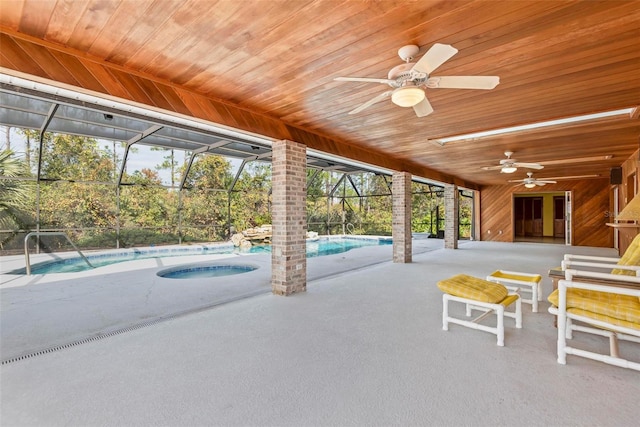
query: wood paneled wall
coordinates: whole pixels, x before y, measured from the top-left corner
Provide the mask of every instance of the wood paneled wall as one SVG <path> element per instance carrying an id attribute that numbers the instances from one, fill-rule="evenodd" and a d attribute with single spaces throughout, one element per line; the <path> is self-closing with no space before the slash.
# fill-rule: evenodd
<path id="1" fill-rule="evenodd" d="M 638 188 L 640 184 L 638 180 L 639 171 L 638 166 L 639 162 L 640 150 L 637 151 L 628 159 L 622 164 L 622 184 L 617 186 L 619 205 L 619 212 L 625 207 L 638 192 Z M 638 229 L 632 228 L 618 229 L 618 248 L 621 255 L 629 246 L 638 233 Z M 610 210 L 613 211 L 613 201 L 610 202 Z M 612 217 L 608 222 L 614 222 Z"/>
<path id="2" fill-rule="evenodd" d="M 613 230 L 605 224 L 612 219 L 608 216 L 610 188 L 609 179 L 597 179 L 560 181 L 556 184 L 547 184 L 542 191 L 547 192 L 557 192 L 572 191 L 573 198 L 572 205 L 572 211 L 573 245 L 578 246 L 613 247 Z M 523 186 L 504 185 L 483 187 L 481 191 L 481 239 L 489 241 L 513 242 L 513 193 L 542 192 L 540 187 L 528 189 Z"/>
<path id="3" fill-rule="evenodd" d="M 622 210 L 630 200 L 628 197 L 637 194 L 637 190 L 638 184 L 638 175 L 639 171 L 638 166 L 638 161 L 640 154 L 640 150 L 638 150 L 628 159 L 622 164 L 622 184 L 618 186 L 619 194 L 619 210 Z M 635 176 L 635 189 L 634 189 L 631 177 Z"/>

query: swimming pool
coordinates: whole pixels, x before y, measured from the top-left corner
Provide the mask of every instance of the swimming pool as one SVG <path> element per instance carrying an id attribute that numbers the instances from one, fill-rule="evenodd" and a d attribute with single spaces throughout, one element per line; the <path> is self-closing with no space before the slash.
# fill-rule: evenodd
<path id="1" fill-rule="evenodd" d="M 271 245 L 262 245 L 244 249 L 237 248 L 230 244 L 215 244 L 205 245 L 139 248 L 110 251 L 98 254 L 86 254 L 87 258 L 95 268 L 118 263 L 142 259 L 185 256 L 191 255 L 242 254 L 271 253 Z M 315 241 L 307 241 L 307 257 L 314 257 L 342 253 L 355 248 L 370 246 L 388 245 L 392 244 L 392 239 L 383 237 L 351 236 L 341 237 L 323 237 Z M 31 270 L 32 274 L 70 273 L 84 271 L 92 269 L 79 257 L 74 257 L 32 264 Z M 6 273 L 22 275 L 26 274 L 26 268 L 20 268 Z"/>

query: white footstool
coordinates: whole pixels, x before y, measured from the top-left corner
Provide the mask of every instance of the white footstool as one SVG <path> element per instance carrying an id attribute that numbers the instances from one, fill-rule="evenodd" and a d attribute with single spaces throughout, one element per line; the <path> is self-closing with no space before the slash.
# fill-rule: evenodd
<path id="1" fill-rule="evenodd" d="M 504 316 L 515 318 L 516 328 L 522 328 L 522 322 L 521 299 L 517 293 L 512 293 L 503 285 L 464 274 L 460 274 L 438 282 L 437 286 L 443 291 L 443 330 L 448 331 L 448 323 L 454 323 L 459 325 L 492 333 L 497 335 L 497 346 L 504 346 Z M 480 310 L 484 313 L 472 320 L 468 320 L 450 317 L 448 307 L 449 300 L 466 304 L 466 315 L 470 316 L 472 310 Z M 497 327 L 492 327 L 479 324 L 480 321 L 493 313 L 497 314 Z M 515 302 L 515 312 L 509 312 L 504 309 Z"/>
<path id="2" fill-rule="evenodd" d="M 532 312 L 538 312 L 538 302 L 542 300 L 542 294 L 541 285 L 542 275 L 501 270 L 497 270 L 485 278 L 489 281 L 499 283 L 506 286 L 511 285 L 516 285 L 524 291 L 531 293 L 531 299 L 522 299 L 522 302 L 527 303 L 532 305 Z"/>

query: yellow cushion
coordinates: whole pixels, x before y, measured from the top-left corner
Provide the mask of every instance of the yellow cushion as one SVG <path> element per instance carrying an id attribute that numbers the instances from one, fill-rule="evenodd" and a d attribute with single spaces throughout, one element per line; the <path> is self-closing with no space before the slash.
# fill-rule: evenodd
<path id="1" fill-rule="evenodd" d="M 638 297 L 580 289 L 567 289 L 567 311 L 572 312 L 581 313 L 582 315 L 596 319 L 610 321 L 611 323 L 620 324 L 617 321 L 634 324 L 636 329 L 640 329 L 640 301 Z M 557 307 L 558 303 L 558 290 L 554 290 L 548 298 L 549 302 Z"/>
<path id="2" fill-rule="evenodd" d="M 542 275 L 526 276 L 516 274 L 506 273 L 500 270 L 492 272 L 490 276 L 493 277 L 498 278 L 515 280 L 527 282 L 539 283 L 542 279 Z"/>
<path id="3" fill-rule="evenodd" d="M 490 303 L 498 303 L 502 301 L 507 297 L 508 291 L 503 285 L 463 274 L 460 274 L 438 282 L 437 287 L 444 292 L 457 297 Z"/>
<path id="4" fill-rule="evenodd" d="M 506 307 L 507 307 L 512 303 L 516 301 L 519 297 L 520 296 L 516 294 L 513 294 L 509 295 L 505 298 L 499 302 L 502 305 Z"/>
<path id="5" fill-rule="evenodd" d="M 640 323 L 636 323 L 623 320 L 596 313 L 594 313 L 579 309 L 573 308 L 568 310 L 568 312 L 579 315 L 606 322 L 615 325 L 629 328 L 634 329 L 640 329 Z"/>
<path id="6" fill-rule="evenodd" d="M 640 266 L 640 233 L 634 239 L 623 255 L 617 263 L 618 265 L 635 266 Z M 634 276 L 636 275 L 634 271 L 630 270 L 614 269 L 610 272 L 613 274 L 618 274 Z"/>

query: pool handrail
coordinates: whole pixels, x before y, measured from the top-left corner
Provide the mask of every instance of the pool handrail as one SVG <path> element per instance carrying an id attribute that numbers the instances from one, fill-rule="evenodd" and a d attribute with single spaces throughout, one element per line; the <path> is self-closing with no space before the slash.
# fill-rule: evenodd
<path id="1" fill-rule="evenodd" d="M 33 236 L 52 235 L 59 235 L 64 236 L 71 245 L 75 250 L 81 257 L 91 268 L 95 268 L 89 261 L 75 244 L 71 240 L 65 232 L 34 231 L 29 233 L 25 236 L 24 243 L 25 254 L 26 274 L 31 276 L 31 268 L 28 247 L 28 242 L 29 238 Z"/>

